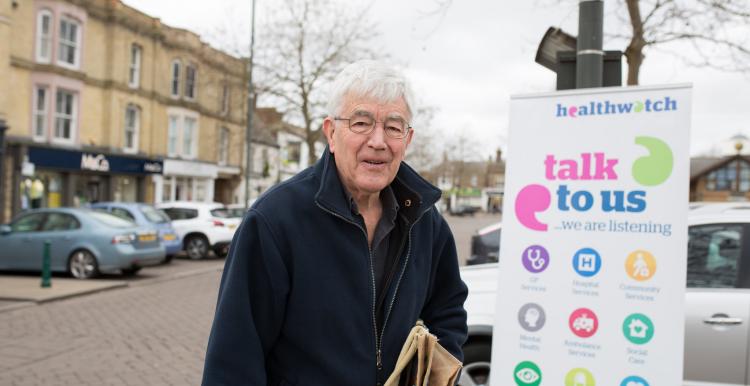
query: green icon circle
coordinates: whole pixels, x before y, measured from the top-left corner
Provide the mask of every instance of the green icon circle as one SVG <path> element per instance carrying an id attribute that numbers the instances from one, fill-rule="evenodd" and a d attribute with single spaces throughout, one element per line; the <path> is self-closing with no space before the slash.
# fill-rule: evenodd
<path id="1" fill-rule="evenodd" d="M 516 385 L 521 386 L 537 386 L 541 384 L 542 378 L 542 374 L 540 368 L 534 363 L 530 361 L 525 361 L 520 363 L 515 367 L 514 372 L 514 378 Z"/>
<path id="2" fill-rule="evenodd" d="M 649 317 L 639 313 L 629 315 L 624 321 L 622 327 L 623 333 L 627 340 L 634 344 L 641 345 L 649 342 L 653 338 L 654 332 L 654 326 Z"/>
<path id="3" fill-rule="evenodd" d="M 592 374 L 587 369 L 581 368 L 576 368 L 568 372 L 565 378 L 565 386 L 595 386 L 595 380 Z"/>

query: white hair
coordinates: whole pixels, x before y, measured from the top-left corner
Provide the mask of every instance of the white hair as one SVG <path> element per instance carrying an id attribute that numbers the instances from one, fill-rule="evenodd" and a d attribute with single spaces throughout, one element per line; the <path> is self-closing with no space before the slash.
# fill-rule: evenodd
<path id="1" fill-rule="evenodd" d="M 414 108 L 412 91 L 408 82 L 401 72 L 381 62 L 372 60 L 360 60 L 346 66 L 336 77 L 330 87 L 328 103 L 326 107 L 328 114 L 335 116 L 339 114 L 346 97 L 367 97 L 372 98 L 381 103 L 393 102 L 403 97 L 406 105 L 410 120 L 413 116 Z"/>

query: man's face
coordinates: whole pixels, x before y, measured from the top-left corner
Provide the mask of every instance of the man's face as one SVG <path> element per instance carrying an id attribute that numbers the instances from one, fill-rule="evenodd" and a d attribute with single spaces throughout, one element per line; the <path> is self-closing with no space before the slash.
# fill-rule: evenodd
<path id="1" fill-rule="evenodd" d="M 402 120 L 406 123 L 410 119 L 406 105 L 403 99 L 388 103 L 381 103 L 369 98 L 346 98 L 339 117 L 348 118 L 359 116 L 371 116 L 377 121 L 374 130 L 368 134 L 359 134 L 349 130 L 349 120 L 334 120 L 332 116 L 325 119 L 323 126 L 329 145 L 330 150 L 335 156 L 337 168 L 342 181 L 352 195 L 378 193 L 393 181 L 412 137 L 413 131 L 409 129 L 405 138 L 392 138 L 386 134 L 382 122 L 389 120 Z"/>

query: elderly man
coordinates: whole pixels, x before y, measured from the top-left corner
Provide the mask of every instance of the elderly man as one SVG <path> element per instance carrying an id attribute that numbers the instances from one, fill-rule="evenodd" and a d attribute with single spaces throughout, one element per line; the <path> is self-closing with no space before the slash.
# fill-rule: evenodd
<path id="1" fill-rule="evenodd" d="M 421 319 L 447 350 L 460 359 L 467 331 L 464 303 L 468 290 L 460 279 L 454 239 L 446 223 L 434 206 L 441 193 L 402 161 L 414 133 L 409 124 L 414 106 L 410 90 L 402 74 L 378 62 L 362 61 L 347 66 L 333 82 L 327 116 L 322 124 L 329 146 L 317 164 L 269 190 L 252 206 L 233 240 L 221 283 L 215 318 L 208 345 L 203 381 L 203 385 L 266 385 L 343 386 L 382 385 L 393 370 L 404 341 L 417 320 Z"/>

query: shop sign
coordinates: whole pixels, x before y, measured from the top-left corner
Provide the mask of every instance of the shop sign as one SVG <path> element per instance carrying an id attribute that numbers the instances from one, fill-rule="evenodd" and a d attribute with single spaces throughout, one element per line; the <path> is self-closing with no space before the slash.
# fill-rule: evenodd
<path id="1" fill-rule="evenodd" d="M 81 156 L 81 170 L 91 170 L 95 171 L 106 172 L 110 171 L 110 166 L 109 162 L 106 157 L 102 154 L 95 155 L 91 154 L 83 153 Z"/>

